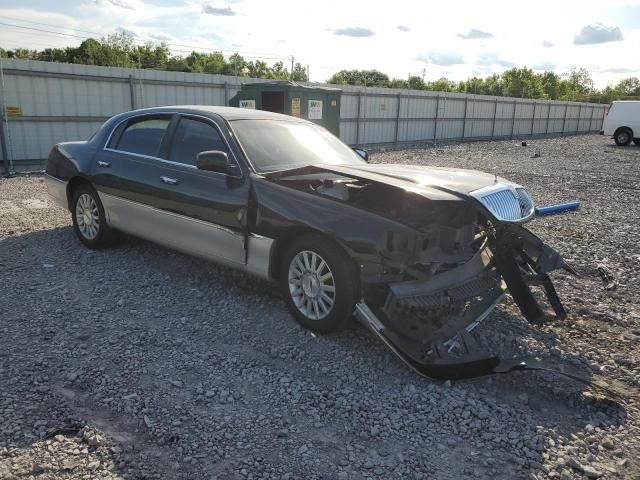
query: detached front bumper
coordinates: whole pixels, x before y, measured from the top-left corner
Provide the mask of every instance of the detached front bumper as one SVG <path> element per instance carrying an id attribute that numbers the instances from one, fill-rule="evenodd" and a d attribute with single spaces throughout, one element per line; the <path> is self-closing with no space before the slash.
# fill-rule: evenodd
<path id="1" fill-rule="evenodd" d="M 540 323 L 546 314 L 531 290 L 532 286 L 541 286 L 557 318 L 564 318 L 565 312 L 547 272 L 562 268 L 574 273 L 557 252 L 524 227 L 513 224 L 501 227 L 469 262 L 427 280 L 391 283 L 386 301 L 381 308 L 372 309 L 363 301 L 356 306 L 355 316 L 371 330 L 408 365 L 422 375 L 443 379 L 471 378 L 499 372 L 502 361 L 499 356 L 482 351 L 469 334 L 495 307 L 508 289 L 526 319 L 532 323 Z"/>

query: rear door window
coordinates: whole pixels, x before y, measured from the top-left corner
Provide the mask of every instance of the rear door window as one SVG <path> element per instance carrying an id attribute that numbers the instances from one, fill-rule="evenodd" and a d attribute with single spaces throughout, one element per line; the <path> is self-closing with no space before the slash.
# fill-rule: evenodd
<path id="1" fill-rule="evenodd" d="M 170 122 L 170 116 L 157 118 L 147 118 L 131 121 L 126 127 L 119 137 L 115 146 L 110 145 L 110 148 L 114 148 L 121 151 L 137 154 L 155 157 L 159 156 L 161 144 Z"/>
<path id="2" fill-rule="evenodd" d="M 207 122 L 190 118 L 182 117 L 179 121 L 171 145 L 168 160 L 195 166 L 198 153 L 205 151 L 218 150 L 229 154 L 227 147 L 220 133 L 217 128 Z"/>

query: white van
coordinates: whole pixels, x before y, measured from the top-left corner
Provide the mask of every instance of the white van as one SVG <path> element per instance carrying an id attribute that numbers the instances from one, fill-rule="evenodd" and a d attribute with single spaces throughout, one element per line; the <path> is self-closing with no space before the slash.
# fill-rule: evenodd
<path id="1" fill-rule="evenodd" d="M 602 134 L 612 136 L 616 144 L 623 146 L 628 145 L 632 140 L 636 145 L 640 145 L 640 101 L 614 101 L 611 105 L 607 113 L 604 121 Z"/>

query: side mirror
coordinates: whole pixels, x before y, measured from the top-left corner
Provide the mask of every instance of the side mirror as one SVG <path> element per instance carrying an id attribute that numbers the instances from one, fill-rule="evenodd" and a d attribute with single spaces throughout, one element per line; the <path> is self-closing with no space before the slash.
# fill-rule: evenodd
<path id="1" fill-rule="evenodd" d="M 205 151 L 198 153 L 196 161 L 196 167 L 201 170 L 211 171 L 220 173 L 233 174 L 237 169 L 236 165 L 230 163 L 227 155 L 225 152 L 212 150 L 213 151 Z"/>
<path id="2" fill-rule="evenodd" d="M 369 158 L 368 152 L 366 150 L 359 148 L 353 148 L 354 151 L 366 161 L 368 162 Z"/>

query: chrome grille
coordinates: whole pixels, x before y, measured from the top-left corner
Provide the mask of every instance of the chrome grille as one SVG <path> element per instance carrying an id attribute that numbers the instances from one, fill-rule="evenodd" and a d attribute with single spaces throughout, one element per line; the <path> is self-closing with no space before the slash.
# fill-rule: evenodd
<path id="1" fill-rule="evenodd" d="M 522 222 L 530 219 L 534 212 L 534 204 L 529 194 L 524 188 L 517 186 L 515 187 L 502 184 L 498 184 L 490 187 L 473 192 L 472 195 L 478 199 L 498 220 L 509 222 Z"/>
<path id="2" fill-rule="evenodd" d="M 525 219 L 534 213 L 534 204 L 532 199 L 528 193 L 524 188 L 518 187 L 520 188 L 516 188 L 516 191 L 520 205 L 522 215 Z"/>

